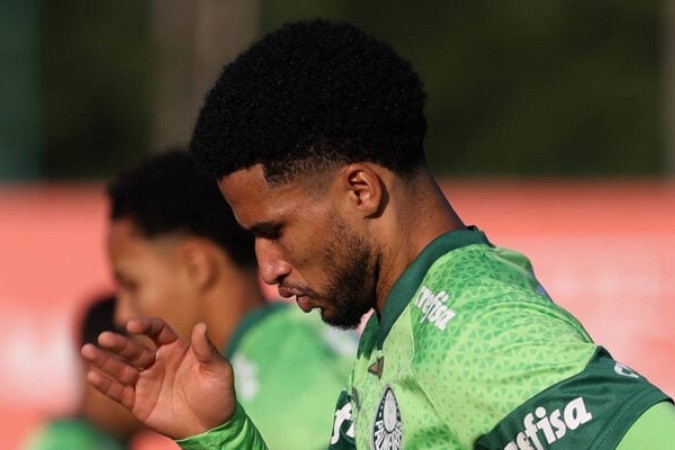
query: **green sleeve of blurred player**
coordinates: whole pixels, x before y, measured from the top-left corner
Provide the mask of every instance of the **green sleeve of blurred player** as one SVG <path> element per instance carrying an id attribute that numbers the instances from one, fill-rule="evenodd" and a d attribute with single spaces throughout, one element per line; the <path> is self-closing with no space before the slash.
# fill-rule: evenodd
<path id="1" fill-rule="evenodd" d="M 56 419 L 46 424 L 33 434 L 28 439 L 21 448 L 23 450 L 61 450 L 65 449 L 74 450 L 123 450 L 127 448 L 125 443 L 119 440 L 97 428 L 84 419 L 76 417 L 70 418 Z"/>

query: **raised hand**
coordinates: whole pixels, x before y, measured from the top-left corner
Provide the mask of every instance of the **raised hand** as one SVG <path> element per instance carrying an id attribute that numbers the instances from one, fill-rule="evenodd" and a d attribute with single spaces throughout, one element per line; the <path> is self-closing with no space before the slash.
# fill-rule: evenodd
<path id="1" fill-rule="evenodd" d="M 93 367 L 87 374 L 88 382 L 105 394 L 123 405 L 149 427 L 174 439 L 179 439 L 204 432 L 227 421 L 235 414 L 236 402 L 232 367 L 220 354 L 207 337 L 205 324 L 197 324 L 193 329 L 190 342 L 180 339 L 165 322 L 158 318 L 141 318 L 128 321 L 127 330 L 131 335 L 144 335 L 154 342 L 156 349 L 139 339 L 110 332 L 102 333 L 99 337 L 100 348 L 90 344 L 83 346 L 81 354 Z"/>

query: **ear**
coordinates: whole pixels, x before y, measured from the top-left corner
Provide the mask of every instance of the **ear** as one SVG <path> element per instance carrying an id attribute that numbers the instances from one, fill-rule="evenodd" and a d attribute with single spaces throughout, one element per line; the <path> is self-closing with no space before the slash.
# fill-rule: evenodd
<path id="1" fill-rule="evenodd" d="M 375 217 L 380 215 L 386 205 L 388 197 L 386 186 L 376 168 L 369 164 L 365 163 L 354 163 L 346 166 L 341 170 L 340 175 L 341 183 L 347 194 L 347 199 L 351 206 L 364 214 L 365 217 Z"/>
<path id="2" fill-rule="evenodd" d="M 188 239 L 183 244 L 181 250 L 181 257 L 186 268 L 188 276 L 198 290 L 204 289 L 211 285 L 216 275 L 215 261 L 213 259 L 208 247 L 198 240 Z"/>

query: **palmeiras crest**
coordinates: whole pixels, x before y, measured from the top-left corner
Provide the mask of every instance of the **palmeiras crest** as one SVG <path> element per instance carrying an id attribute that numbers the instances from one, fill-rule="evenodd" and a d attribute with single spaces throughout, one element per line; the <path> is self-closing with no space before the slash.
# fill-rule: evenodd
<path id="1" fill-rule="evenodd" d="M 378 450 L 398 450 L 402 449 L 403 432 L 403 427 L 401 415 L 397 400 L 391 387 L 387 386 L 384 391 L 380 402 L 377 411 L 373 425 L 371 443 L 371 449 Z"/>

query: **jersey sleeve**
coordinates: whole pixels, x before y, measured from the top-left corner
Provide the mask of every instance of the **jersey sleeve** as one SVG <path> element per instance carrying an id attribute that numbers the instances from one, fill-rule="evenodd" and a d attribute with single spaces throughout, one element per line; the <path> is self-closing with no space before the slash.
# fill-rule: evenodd
<path id="1" fill-rule="evenodd" d="M 234 417 L 224 424 L 200 434 L 176 441 L 182 450 L 234 450 L 239 449 L 262 450 L 268 450 L 267 445 L 251 420 L 246 414 L 242 406 L 238 403 Z"/>
<path id="2" fill-rule="evenodd" d="M 675 441 L 675 405 L 671 402 L 661 402 L 651 407 L 643 414 L 638 419 L 627 432 L 617 447 L 617 450 L 641 450 L 647 448 L 652 448 L 665 449 L 672 445 Z"/>
<path id="3" fill-rule="evenodd" d="M 607 351 L 600 346 L 591 360 L 581 373 L 555 384 L 525 402 L 504 418 L 488 433 L 479 439 L 476 448 L 480 450 L 502 449 L 516 450 L 527 445 L 535 449 L 572 450 L 582 448 L 597 450 L 615 448 L 640 417 L 655 405 L 669 400 L 667 396 L 636 372 L 611 358 Z"/>

